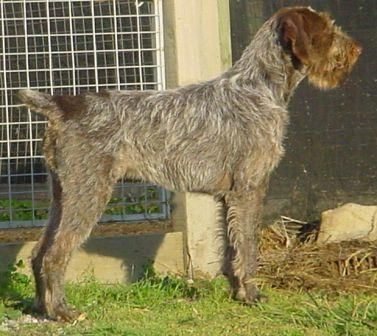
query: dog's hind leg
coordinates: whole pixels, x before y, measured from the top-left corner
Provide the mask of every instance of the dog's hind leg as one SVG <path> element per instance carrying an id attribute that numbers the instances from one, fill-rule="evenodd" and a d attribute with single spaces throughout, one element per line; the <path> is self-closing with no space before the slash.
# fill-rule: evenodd
<path id="1" fill-rule="evenodd" d="M 45 232 L 32 253 L 32 266 L 36 283 L 36 305 L 37 309 L 52 319 L 67 321 L 75 317 L 75 312 L 69 309 L 66 303 L 64 293 L 64 275 L 72 253 L 89 235 L 94 225 L 98 220 L 111 195 L 115 179 L 111 177 L 111 171 L 108 163 L 102 156 L 92 157 L 88 163 L 84 158 L 80 167 L 74 165 L 67 171 L 51 172 L 53 195 L 49 218 Z"/>
<path id="2" fill-rule="evenodd" d="M 57 175 L 54 172 L 50 171 L 50 182 L 52 193 L 51 191 L 52 200 L 50 206 L 49 217 L 44 231 L 38 242 L 33 249 L 31 257 L 32 267 L 35 280 L 36 291 L 35 300 L 35 308 L 42 313 L 47 313 L 45 306 L 46 280 L 43 274 L 42 265 L 44 256 L 53 243 L 61 221 L 62 205 L 61 199 L 62 195 L 62 190 L 60 182 Z"/>

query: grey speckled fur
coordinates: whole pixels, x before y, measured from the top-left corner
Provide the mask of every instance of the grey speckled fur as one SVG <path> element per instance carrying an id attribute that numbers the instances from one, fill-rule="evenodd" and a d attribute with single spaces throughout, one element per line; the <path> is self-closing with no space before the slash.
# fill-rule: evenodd
<path id="1" fill-rule="evenodd" d="M 64 273 L 72 252 L 88 237 L 93 226 L 99 218 L 111 194 L 113 184 L 122 176 L 150 181 L 172 190 L 198 192 L 214 195 L 221 206 L 221 213 L 227 226 L 227 256 L 224 262 L 224 269 L 229 279 L 234 297 L 249 304 L 258 299 L 258 291 L 252 280 L 257 264 L 259 218 L 261 205 L 271 171 L 276 167 L 284 152 L 283 141 L 288 120 L 287 105 L 294 89 L 306 75 L 310 82 L 321 88 L 335 87 L 352 67 L 361 51 L 360 47 L 331 22 L 326 14 L 316 12 L 309 8 L 296 7 L 281 10 L 263 25 L 240 59 L 229 71 L 210 81 L 161 92 L 114 92 L 90 93 L 75 97 L 53 96 L 28 90 L 19 92 L 21 100 L 33 110 L 48 117 L 49 125 L 46 134 L 44 151 L 47 165 L 50 172 L 53 198 L 46 230 L 33 252 L 32 260 L 36 284 L 36 307 L 51 318 L 69 320 L 75 316 L 66 306 L 63 290 Z"/>

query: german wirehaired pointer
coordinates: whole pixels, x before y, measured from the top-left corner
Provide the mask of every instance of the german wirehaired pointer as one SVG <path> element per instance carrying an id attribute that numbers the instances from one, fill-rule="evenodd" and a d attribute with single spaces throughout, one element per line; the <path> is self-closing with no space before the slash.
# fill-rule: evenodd
<path id="1" fill-rule="evenodd" d="M 30 109 L 47 117 L 49 122 L 45 137 L 44 153 L 52 184 L 52 200 L 46 230 L 32 253 L 32 266 L 36 282 L 36 307 L 51 319 L 70 320 L 76 315 L 66 304 L 63 287 L 64 275 L 72 252 L 86 240 L 103 211 L 112 193 L 114 183 L 121 177 L 148 181 L 176 191 L 197 192 L 213 195 L 223 207 L 222 213 L 227 226 L 227 256 L 224 264 L 234 298 L 251 305 L 259 296 L 253 278 L 257 264 L 259 220 L 262 202 L 270 174 L 279 162 L 284 152 L 283 141 L 288 121 L 287 105 L 297 85 L 306 77 L 313 85 L 323 89 L 336 87 L 350 71 L 361 52 L 361 47 L 337 27 L 326 13 L 320 13 L 305 7 L 293 7 L 280 10 L 262 26 L 251 43 L 231 69 L 213 80 L 161 92 L 109 91 L 71 96 L 54 96 L 29 90 L 20 90 L 19 97 Z"/>

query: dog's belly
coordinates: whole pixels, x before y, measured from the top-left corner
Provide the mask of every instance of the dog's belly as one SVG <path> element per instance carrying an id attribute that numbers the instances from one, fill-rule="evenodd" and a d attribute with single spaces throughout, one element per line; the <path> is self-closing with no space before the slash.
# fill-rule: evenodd
<path id="1" fill-rule="evenodd" d="M 161 186 L 173 191 L 190 192 L 217 193 L 225 191 L 230 189 L 232 184 L 232 179 L 231 174 L 227 172 L 219 166 L 205 162 L 183 162 L 180 164 L 169 162 L 157 162 L 154 164 L 150 164 L 144 165 L 138 169 L 139 174 L 142 179 Z"/>
<path id="2" fill-rule="evenodd" d="M 225 151 L 216 148 L 210 151 L 197 148 L 190 148 L 190 150 L 173 151 L 165 150 L 163 146 L 159 146 L 160 151 L 156 151 L 149 143 L 141 150 L 135 146 L 123 146 L 117 154 L 117 159 L 114 165 L 118 179 L 125 175 L 130 179 L 142 180 L 159 185 L 173 191 L 215 193 L 225 191 L 230 189 L 233 183 L 232 173 L 230 167 L 234 156 L 224 155 Z"/>

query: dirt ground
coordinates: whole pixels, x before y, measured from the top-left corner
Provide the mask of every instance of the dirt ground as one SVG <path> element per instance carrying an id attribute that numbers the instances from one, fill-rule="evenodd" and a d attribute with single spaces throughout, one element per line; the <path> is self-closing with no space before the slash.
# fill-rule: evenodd
<path id="1" fill-rule="evenodd" d="M 161 232 L 171 232 L 173 229 L 170 221 L 151 221 L 149 222 L 121 223 L 113 223 L 99 224 L 95 226 L 91 234 L 91 237 L 103 237 L 118 236 L 132 234 L 139 234 Z M 32 241 L 36 241 L 40 236 L 43 228 L 39 227 L 35 227 L 33 228 L 0 229 L 0 243 L 10 243 Z"/>

